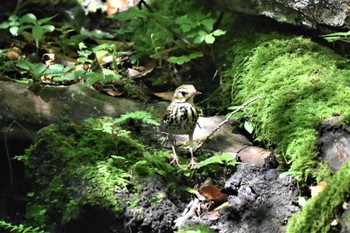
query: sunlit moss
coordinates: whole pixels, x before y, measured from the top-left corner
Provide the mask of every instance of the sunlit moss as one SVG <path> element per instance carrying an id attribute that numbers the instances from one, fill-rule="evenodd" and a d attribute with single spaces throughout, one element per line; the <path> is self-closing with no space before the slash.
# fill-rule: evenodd
<path id="1" fill-rule="evenodd" d="M 316 176 L 317 172 L 318 155 L 316 151 L 317 135 L 317 128 L 321 122 L 325 122 L 335 115 L 342 115 L 346 121 L 350 113 L 349 103 L 350 87 L 350 71 L 344 59 L 325 48 L 303 37 L 287 37 L 274 34 L 258 36 L 248 43 L 247 39 L 236 40 L 232 47 L 232 55 L 229 59 L 232 65 L 225 73 L 226 85 L 231 87 L 234 105 L 245 102 L 257 96 L 261 98 L 246 109 L 247 114 L 256 126 L 255 131 L 256 139 L 264 143 L 268 146 L 277 146 L 276 151 L 284 156 L 292 171 L 302 171 L 302 177 Z"/>
<path id="2" fill-rule="evenodd" d="M 324 191 L 320 193 L 315 197 L 308 201 L 301 211 L 293 216 L 289 221 L 286 231 L 288 233 L 311 232 L 309 233 L 328 232 L 331 228 L 331 222 L 340 216 L 336 215 L 337 211 L 344 201 L 348 199 L 350 195 L 350 181 L 349 183 L 350 175 L 350 161 L 348 161 L 339 171 L 335 173 L 333 177 L 328 180 L 328 185 Z"/>
<path id="3" fill-rule="evenodd" d="M 257 140 L 268 146 L 275 146 L 278 153 L 282 154 L 289 167 L 292 174 L 301 181 L 311 178 L 321 181 L 328 181 L 328 186 L 324 192 L 308 201 L 301 211 L 292 217 L 288 224 L 286 232 L 294 233 L 299 232 L 328 232 L 331 228 L 331 222 L 336 218 L 336 214 L 343 202 L 349 198 L 350 188 L 350 162 L 346 163 L 339 171 L 332 175 L 327 163 L 321 161 L 316 149 L 318 140 L 318 126 L 332 117 L 338 115 L 342 116 L 342 125 L 349 124 L 350 108 L 350 67 L 346 60 L 328 49 L 313 42 L 309 39 L 301 37 L 290 37 L 273 34 L 263 34 L 250 39 L 242 38 L 234 41 L 229 59 L 230 66 L 225 72 L 225 89 L 231 91 L 232 99 L 232 105 L 243 103 L 255 97 L 260 96 L 258 100 L 245 109 L 247 115 L 256 127 L 254 132 Z"/>

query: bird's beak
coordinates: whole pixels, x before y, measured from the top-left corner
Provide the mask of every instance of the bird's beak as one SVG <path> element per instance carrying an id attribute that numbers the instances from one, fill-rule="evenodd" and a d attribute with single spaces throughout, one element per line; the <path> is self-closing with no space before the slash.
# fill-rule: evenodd
<path id="1" fill-rule="evenodd" d="M 201 92 L 197 91 L 193 94 L 194 96 L 202 94 Z"/>

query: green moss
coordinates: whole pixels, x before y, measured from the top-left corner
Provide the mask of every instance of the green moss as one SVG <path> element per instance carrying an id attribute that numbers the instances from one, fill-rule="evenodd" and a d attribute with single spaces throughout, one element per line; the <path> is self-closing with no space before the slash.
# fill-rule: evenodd
<path id="1" fill-rule="evenodd" d="M 255 131 L 256 139 L 264 143 L 268 146 L 277 146 L 276 151 L 284 156 L 286 162 L 290 164 L 291 171 L 302 171 L 301 178 L 315 177 L 319 175 L 317 170 L 319 162 L 316 150 L 317 136 L 317 128 L 320 123 L 326 121 L 335 115 L 343 116 L 344 121 L 349 119 L 350 111 L 349 104 L 350 86 L 350 71 L 347 67 L 345 60 L 331 51 L 303 37 L 289 37 L 273 34 L 256 35 L 255 39 L 249 38 L 237 39 L 232 47 L 231 54 L 234 54 L 229 59 L 230 66 L 225 73 L 226 90 L 231 90 L 232 98 L 232 105 L 241 104 L 257 96 L 262 97 L 247 108 L 246 112 L 250 119 L 256 126 Z"/>
<path id="2" fill-rule="evenodd" d="M 350 194 L 350 161 L 348 161 L 339 171 L 335 173 L 333 177 L 328 180 L 328 185 L 324 191 L 320 193 L 315 197 L 309 200 L 299 213 L 293 215 L 289 221 L 286 229 L 286 233 L 311 232 L 309 233 L 328 232 L 331 227 L 331 222 L 338 217 L 335 213 L 341 206 L 343 202 L 349 198 Z"/>
<path id="3" fill-rule="evenodd" d="M 99 206 L 112 211 L 118 216 L 132 199 L 128 200 L 126 193 L 133 190 L 134 182 L 137 177 L 153 174 L 159 174 L 175 178 L 176 169 L 167 163 L 166 159 L 170 157 L 170 150 L 164 151 L 148 148 L 137 140 L 131 137 L 131 133 L 119 127 L 118 123 L 125 122 L 125 116 L 122 120 L 109 118 L 89 119 L 78 125 L 72 123 L 54 124 L 42 129 L 38 133 L 36 143 L 29 148 L 24 159 L 28 174 L 34 184 L 32 196 L 34 201 L 28 206 L 27 219 L 34 225 L 45 227 L 45 224 L 52 224 L 52 220 L 57 224 L 64 224 L 79 216 L 81 207 L 86 206 Z M 147 121 L 143 123 L 151 123 Z"/>
<path id="4" fill-rule="evenodd" d="M 180 233 L 211 233 L 215 232 L 211 230 L 208 226 L 204 225 L 195 225 L 193 226 L 188 226 L 181 228 L 177 231 L 175 232 Z"/>

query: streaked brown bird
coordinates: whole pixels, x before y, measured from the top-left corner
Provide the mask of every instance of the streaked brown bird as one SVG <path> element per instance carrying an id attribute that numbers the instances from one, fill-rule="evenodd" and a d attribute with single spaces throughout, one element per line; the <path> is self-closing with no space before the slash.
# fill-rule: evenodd
<path id="1" fill-rule="evenodd" d="M 177 154 L 175 148 L 175 140 L 174 135 L 181 134 L 189 134 L 189 149 L 191 156 L 191 161 L 188 165 L 191 169 L 197 164 L 194 159 L 193 150 L 193 133 L 199 116 L 195 106 L 193 102 L 194 96 L 201 94 L 201 92 L 197 91 L 193 85 L 182 85 L 175 90 L 173 98 L 171 103 L 168 107 L 163 119 L 162 123 L 165 129 L 168 133 L 168 139 L 171 145 L 173 153 L 173 159 L 170 163 L 175 163 L 180 166 Z"/>

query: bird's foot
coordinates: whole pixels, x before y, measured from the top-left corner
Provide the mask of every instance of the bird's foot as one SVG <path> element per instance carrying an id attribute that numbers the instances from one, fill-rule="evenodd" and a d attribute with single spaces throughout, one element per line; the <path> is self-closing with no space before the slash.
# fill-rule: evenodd
<path id="1" fill-rule="evenodd" d="M 177 157 L 174 157 L 172 161 L 171 160 L 170 164 L 174 163 L 178 165 L 179 167 L 183 167 L 179 164 L 179 161 Z"/>
<path id="2" fill-rule="evenodd" d="M 186 166 L 190 168 L 190 169 L 194 169 L 195 166 L 199 164 L 201 164 L 197 162 L 196 163 L 194 159 L 191 159 L 191 162 Z"/>

